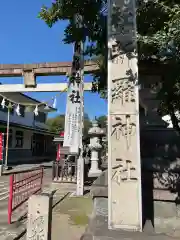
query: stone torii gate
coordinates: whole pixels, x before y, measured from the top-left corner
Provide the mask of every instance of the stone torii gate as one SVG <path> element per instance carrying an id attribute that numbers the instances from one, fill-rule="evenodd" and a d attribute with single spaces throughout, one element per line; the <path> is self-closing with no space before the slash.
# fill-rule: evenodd
<path id="1" fill-rule="evenodd" d="M 138 102 L 131 101 L 132 97 L 137 99 L 137 96 L 130 94 L 133 89 L 133 85 L 128 85 L 128 81 L 123 85 L 116 86 L 116 81 L 113 79 L 109 79 L 109 85 L 111 89 L 111 95 L 109 95 L 108 120 L 108 159 L 109 197 L 109 204 L 108 208 L 109 216 L 109 228 L 120 228 L 137 230 L 141 230 L 141 190 L 138 190 L 141 179 L 139 160 L 139 140 L 137 136 L 139 129 L 138 120 L 138 108 L 134 114 L 134 104 L 138 107 Z M 4 84 L 0 85 L 0 93 L 13 92 L 52 92 L 65 91 L 68 83 L 46 83 L 36 84 L 36 76 L 52 76 L 69 75 L 71 71 L 72 62 L 56 62 L 54 63 L 26 64 L 0 64 L 0 77 L 18 77 L 22 76 L 24 79 L 24 84 Z M 84 74 L 89 74 L 95 72 L 98 68 L 95 62 L 91 61 L 87 61 L 84 65 Z M 92 87 L 92 83 L 88 83 L 84 82 L 84 91 L 91 91 Z M 134 211 L 130 211 L 129 207 L 127 203 L 127 199 L 134 201 Z M 119 75 L 119 71 L 115 69 L 120 66 L 116 63 L 112 63 L 112 70 Z M 121 109 L 124 113 L 119 112 L 120 103 L 126 104 L 126 108 Z M 114 169 L 114 156 L 119 164 L 117 169 Z M 136 126 L 136 133 L 132 137 L 132 131 Z M 138 163 L 136 166 L 131 164 L 137 159 Z M 123 152 L 121 152 L 118 146 L 123 146 Z M 124 222 L 121 224 L 118 223 L 122 221 L 122 216 L 124 216 Z M 133 116 L 134 124 L 131 121 L 131 115 Z M 123 136 L 121 137 L 117 135 L 122 132 Z M 126 68 L 127 61 L 124 62 L 125 66 L 121 66 Z M 123 71 L 122 73 L 123 77 L 127 74 Z M 130 192 L 134 194 L 134 196 L 130 197 Z M 132 176 L 132 171 L 137 172 Z M 117 46 L 112 43 L 112 47 Z M 122 122 L 122 116 L 125 123 Z M 124 88 L 126 90 L 123 94 Z M 130 108 L 133 112 L 129 111 Z M 133 159 L 136 154 L 138 155 Z M 127 89 L 126 86 L 130 86 Z M 131 190 L 128 190 L 129 186 Z"/>
<path id="2" fill-rule="evenodd" d="M 41 84 L 37 84 L 36 81 L 36 77 L 39 76 L 52 76 L 69 75 L 71 71 L 72 63 L 70 62 L 57 62 L 53 63 L 49 63 L 29 64 L 0 64 L 0 77 L 23 77 L 24 79 L 24 84 L 4 84 L 0 85 L 0 92 L 52 92 L 63 91 L 67 87 L 67 83 L 53 83 L 47 84 L 45 83 Z M 86 61 L 84 67 L 84 73 L 87 74 L 92 73 L 98 69 L 96 64 L 95 63 L 95 62 L 90 61 Z M 84 90 L 86 91 L 90 91 L 92 87 L 92 83 L 84 83 Z"/>
<path id="3" fill-rule="evenodd" d="M 54 63 L 50 63 L 28 64 L 0 64 L 0 77 L 23 77 L 25 83 L 21 84 L 0 84 L 0 93 L 26 92 L 65 92 L 68 86 L 68 82 L 66 83 L 51 83 L 45 84 L 47 83 L 36 84 L 36 76 L 58 76 L 63 75 L 70 76 L 72 69 L 72 62 L 56 62 Z M 84 168 L 81 168 L 80 164 L 78 164 L 77 175 L 77 194 L 83 194 L 83 190 Z M 84 66 L 83 70 L 84 74 L 92 73 L 98 69 L 96 63 L 89 61 L 84 62 Z M 92 83 L 85 83 L 83 79 L 83 91 L 92 91 Z"/>

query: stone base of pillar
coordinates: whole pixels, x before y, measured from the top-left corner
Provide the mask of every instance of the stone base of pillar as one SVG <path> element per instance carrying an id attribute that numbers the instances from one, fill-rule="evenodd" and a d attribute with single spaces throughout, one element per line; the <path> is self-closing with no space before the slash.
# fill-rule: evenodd
<path id="1" fill-rule="evenodd" d="M 89 174 L 88 172 L 88 177 L 98 177 L 102 174 L 102 170 L 99 169 L 93 170 L 90 169 Z"/>
<path id="2" fill-rule="evenodd" d="M 154 232 L 145 232 L 147 231 L 141 232 L 137 232 L 129 231 L 131 232 L 120 230 L 109 230 L 108 227 L 108 223 L 107 225 L 108 220 L 107 217 L 101 216 L 98 216 L 91 218 L 89 222 L 87 229 L 86 227 L 86 232 L 82 235 L 80 239 L 83 240 L 109 240 L 107 239 L 116 240 L 163 240 L 173 240 L 178 239 L 162 234 L 157 234 Z"/>

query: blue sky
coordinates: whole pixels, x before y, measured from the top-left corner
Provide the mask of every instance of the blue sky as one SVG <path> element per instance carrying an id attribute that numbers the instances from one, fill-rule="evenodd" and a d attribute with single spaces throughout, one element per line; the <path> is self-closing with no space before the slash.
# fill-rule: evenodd
<path id="1" fill-rule="evenodd" d="M 63 22 L 56 24 L 53 28 L 49 28 L 43 21 L 37 18 L 37 16 L 43 4 L 47 5 L 47 6 L 51 4 L 51 0 L 33 0 L 29 1 L 25 0 L 11 0 L 7 1 L 0 1 L 0 64 L 4 63 L 27 63 L 71 61 L 72 59 L 72 55 L 73 45 L 66 45 L 62 42 L 64 30 L 67 23 Z M 96 94 L 87 92 L 85 95 L 85 111 L 89 114 L 90 118 L 106 114 L 107 108 L 106 102 Z M 30 96 L 40 100 L 51 102 L 51 97 L 57 96 L 57 102 L 58 112 L 53 114 L 60 114 L 65 113 L 66 101 L 66 93 L 28 93 Z M 36 82 L 49 82 L 61 82 L 66 81 L 65 77 L 55 76 L 57 77 L 39 77 Z M 22 83 L 22 78 L 1 78 L 0 83 Z M 85 76 L 85 81 L 90 81 L 91 77 L 89 76 Z"/>

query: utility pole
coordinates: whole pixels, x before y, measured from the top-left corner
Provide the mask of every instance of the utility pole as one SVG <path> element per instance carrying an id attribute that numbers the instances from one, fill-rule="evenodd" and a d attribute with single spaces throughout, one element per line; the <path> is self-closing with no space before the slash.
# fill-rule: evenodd
<path id="1" fill-rule="evenodd" d="M 11 110 L 9 106 L 8 105 L 7 111 L 8 109 L 7 116 L 7 121 L 6 136 L 6 142 L 5 153 L 6 151 L 5 158 L 5 166 L 4 166 L 7 171 L 8 169 L 8 156 L 9 142 L 9 131 L 10 117 L 10 110 Z"/>

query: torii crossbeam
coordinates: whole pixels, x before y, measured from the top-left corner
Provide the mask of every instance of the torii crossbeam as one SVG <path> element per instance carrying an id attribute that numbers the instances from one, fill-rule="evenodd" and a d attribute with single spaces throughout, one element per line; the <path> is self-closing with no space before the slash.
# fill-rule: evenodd
<path id="1" fill-rule="evenodd" d="M 51 83 L 37 84 L 36 81 L 36 77 L 39 76 L 54 76 L 69 75 L 71 71 L 71 67 L 72 63 L 70 62 L 56 62 L 55 63 L 51 63 L 29 64 L 0 64 L 0 77 L 24 77 L 24 84 L 4 84 L 0 85 L 0 92 L 50 92 L 63 91 L 67 87 L 67 83 Z M 94 72 L 98 70 L 98 68 L 95 62 L 91 61 L 85 61 L 84 70 L 84 74 L 89 74 Z M 90 83 L 84 83 L 84 90 L 89 92 L 92 88 L 92 84 Z"/>

